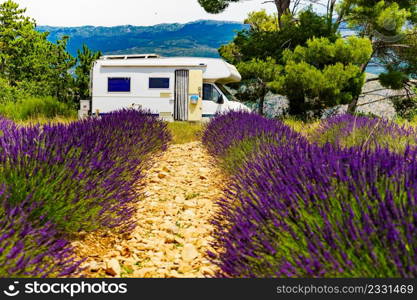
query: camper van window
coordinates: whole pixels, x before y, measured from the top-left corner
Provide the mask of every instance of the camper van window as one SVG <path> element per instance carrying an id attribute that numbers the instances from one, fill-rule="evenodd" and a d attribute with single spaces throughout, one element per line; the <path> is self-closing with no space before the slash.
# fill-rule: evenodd
<path id="1" fill-rule="evenodd" d="M 170 85 L 170 78 L 149 78 L 149 88 L 154 89 L 169 89 Z"/>
<path id="2" fill-rule="evenodd" d="M 217 103 L 219 99 L 221 94 L 219 92 L 212 84 L 204 84 L 203 87 L 203 100 L 207 100 L 212 101 Z"/>
<path id="3" fill-rule="evenodd" d="M 131 79 L 129 78 L 108 78 L 108 92 L 130 92 L 131 90 Z"/>

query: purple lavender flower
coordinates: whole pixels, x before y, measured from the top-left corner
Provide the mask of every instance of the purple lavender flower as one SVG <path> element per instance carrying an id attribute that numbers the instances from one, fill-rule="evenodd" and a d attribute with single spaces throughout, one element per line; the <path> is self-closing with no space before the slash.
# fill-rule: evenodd
<path id="1" fill-rule="evenodd" d="M 8 196 L 5 198 L 0 221 L 0 276 L 9 277 L 65 276 L 77 272 L 79 262 L 72 258 L 72 250 L 65 239 L 65 235 L 81 231 L 92 231 L 102 227 L 115 228 L 120 231 L 128 231 L 134 229 L 135 202 L 142 198 L 141 188 L 144 168 L 148 166 L 150 155 L 157 151 L 165 150 L 171 137 L 166 124 L 147 112 L 124 110 L 109 114 L 100 118 L 93 118 L 68 124 L 51 124 L 40 126 L 17 127 L 10 121 L 0 119 L 0 182 Z"/>
<path id="2" fill-rule="evenodd" d="M 214 218 L 215 238 L 213 246 L 219 250 L 216 254 L 212 253 L 213 262 L 218 264 L 221 270 L 218 275 L 231 277 L 417 277 L 417 239 L 415 233 L 417 229 L 417 150 L 408 146 L 398 153 L 386 148 L 378 141 L 371 147 L 356 146 L 342 147 L 337 143 L 311 144 L 295 135 L 284 135 L 289 138 L 283 143 L 278 133 L 276 143 L 262 143 L 250 160 L 234 173 L 223 199 L 219 201 L 220 213 Z M 237 121 L 235 113 L 231 115 L 232 120 L 228 120 L 226 115 L 212 121 L 205 134 L 208 149 L 222 160 L 227 149 L 216 150 L 216 145 L 230 147 L 235 141 L 244 139 L 247 133 L 263 132 L 263 127 L 240 130 L 239 126 L 233 127 L 233 121 L 242 124 L 250 120 L 254 128 L 263 122 L 252 122 L 256 117 L 242 113 Z M 235 132 L 228 133 L 224 141 L 220 130 L 228 132 L 231 127 Z M 395 134 L 408 134 L 398 129 Z M 217 134 L 220 141 L 214 140 Z M 281 128 L 278 122 L 275 128 Z"/>

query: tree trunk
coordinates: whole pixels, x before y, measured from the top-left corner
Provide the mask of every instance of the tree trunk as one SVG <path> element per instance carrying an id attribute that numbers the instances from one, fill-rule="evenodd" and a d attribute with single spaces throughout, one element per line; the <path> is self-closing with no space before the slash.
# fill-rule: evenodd
<path id="1" fill-rule="evenodd" d="M 265 95 L 262 95 L 259 100 L 259 102 L 258 111 L 259 115 L 263 116 L 264 114 L 264 109 L 265 99 Z"/>
<path id="2" fill-rule="evenodd" d="M 290 12 L 290 8 L 291 0 L 274 0 L 275 4 L 277 8 L 278 14 L 278 19 L 279 27 L 282 28 L 282 16 L 285 14 Z"/>
<path id="3" fill-rule="evenodd" d="M 353 114 L 356 112 L 357 107 L 360 95 L 359 95 L 355 97 L 349 105 L 348 108 L 348 113 Z M 376 51 L 374 49 L 370 59 L 364 64 L 361 67 L 361 74 L 363 74 L 365 73 L 368 66 L 374 56 Z"/>

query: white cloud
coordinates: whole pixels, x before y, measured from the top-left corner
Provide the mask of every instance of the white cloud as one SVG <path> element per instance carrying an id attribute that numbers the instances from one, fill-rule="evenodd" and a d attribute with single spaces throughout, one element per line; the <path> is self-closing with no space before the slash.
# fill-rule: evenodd
<path id="1" fill-rule="evenodd" d="M 256 0 L 244 1 L 240 3 L 233 4 L 223 13 L 216 15 L 208 14 L 200 6 L 196 0 L 64 0 L 13 0 L 27 8 L 27 14 L 35 19 L 39 25 L 65 26 L 96 25 L 94 26 L 135 25 L 152 25 L 162 23 L 172 23 L 176 22 L 183 23 L 200 19 L 242 21 L 250 11 L 258 10 L 264 8 L 271 12 L 275 12 L 275 7 L 271 4 L 262 4 L 265 0 Z"/>

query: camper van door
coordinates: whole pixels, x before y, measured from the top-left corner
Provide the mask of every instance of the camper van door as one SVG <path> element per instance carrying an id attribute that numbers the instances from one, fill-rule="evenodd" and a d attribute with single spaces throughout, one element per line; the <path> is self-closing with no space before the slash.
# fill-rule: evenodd
<path id="1" fill-rule="evenodd" d="M 188 106 L 189 74 L 189 70 L 177 70 L 175 73 L 175 88 L 174 111 L 174 119 L 177 121 L 187 121 L 189 112 L 188 111 Z"/>

